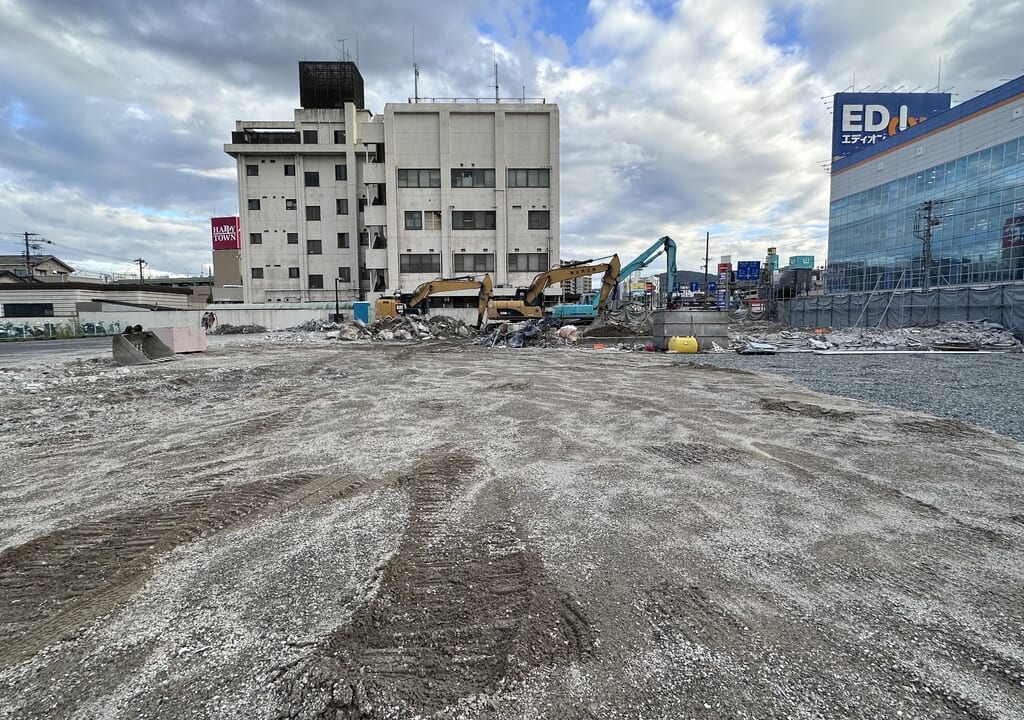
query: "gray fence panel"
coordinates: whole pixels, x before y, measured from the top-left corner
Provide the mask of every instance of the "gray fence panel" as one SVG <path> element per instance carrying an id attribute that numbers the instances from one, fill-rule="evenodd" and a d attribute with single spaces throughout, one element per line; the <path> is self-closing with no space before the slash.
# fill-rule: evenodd
<path id="1" fill-rule="evenodd" d="M 777 316 L 780 321 L 796 327 L 887 327 L 926 326 L 955 321 L 973 321 L 986 320 L 1000 324 L 1024 339 L 1024 283 L 1017 282 L 985 287 L 949 287 L 933 288 L 927 291 L 917 289 L 879 293 L 860 293 L 797 299 L 778 303 Z"/>

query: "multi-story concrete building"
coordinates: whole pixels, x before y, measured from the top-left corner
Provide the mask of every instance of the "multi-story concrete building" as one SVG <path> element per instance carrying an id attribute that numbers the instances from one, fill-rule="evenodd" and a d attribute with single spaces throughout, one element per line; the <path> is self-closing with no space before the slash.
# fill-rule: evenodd
<path id="1" fill-rule="evenodd" d="M 236 159 L 238 168 L 244 298 L 246 302 L 314 301 L 367 298 L 408 290 L 431 278 L 491 274 L 497 296 L 511 294 L 559 256 L 558 164 L 558 108 L 541 100 L 450 99 L 387 104 L 382 115 L 373 116 L 364 106 L 362 77 L 353 62 L 300 62 L 300 106 L 289 121 L 238 121 L 225 151 Z"/>

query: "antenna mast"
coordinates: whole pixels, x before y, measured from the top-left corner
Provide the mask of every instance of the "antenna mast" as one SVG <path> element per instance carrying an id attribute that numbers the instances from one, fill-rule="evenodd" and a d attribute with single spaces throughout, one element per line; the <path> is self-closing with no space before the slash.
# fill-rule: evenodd
<path id="1" fill-rule="evenodd" d="M 413 65 L 414 73 L 414 102 L 418 103 L 419 99 L 418 92 L 419 68 L 415 58 L 415 29 L 413 26 L 412 35 Z"/>
<path id="2" fill-rule="evenodd" d="M 498 71 L 498 65 L 496 59 L 496 51 L 492 46 L 492 55 L 494 62 L 494 78 L 495 98 L 495 102 L 498 103 L 499 101 L 499 94 Z"/>

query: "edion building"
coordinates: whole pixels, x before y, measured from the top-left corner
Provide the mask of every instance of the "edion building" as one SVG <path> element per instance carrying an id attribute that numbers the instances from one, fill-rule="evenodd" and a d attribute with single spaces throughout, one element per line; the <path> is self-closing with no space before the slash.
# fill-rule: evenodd
<path id="1" fill-rule="evenodd" d="M 224 151 L 237 160 L 244 298 L 246 302 L 334 301 L 336 291 L 343 300 L 365 299 L 412 289 L 429 279 L 490 273 L 498 295 L 511 294 L 559 258 L 558 149 L 558 107 L 536 99 L 493 100 L 452 98 L 387 104 L 381 116 L 364 109 L 362 76 L 353 62 L 303 62 L 299 64 L 301 106 L 288 121 L 239 121 Z"/>
<path id="2" fill-rule="evenodd" d="M 938 113 L 876 143 L 864 144 L 860 150 L 832 162 L 827 284 L 828 293 L 997 283 L 1024 279 L 1024 75 L 946 111 Z M 884 117 L 872 117 L 860 106 L 843 114 L 868 128 L 885 126 Z M 894 107 L 890 128 L 908 112 Z M 863 139 L 866 134 L 846 135 L 847 139 Z"/>

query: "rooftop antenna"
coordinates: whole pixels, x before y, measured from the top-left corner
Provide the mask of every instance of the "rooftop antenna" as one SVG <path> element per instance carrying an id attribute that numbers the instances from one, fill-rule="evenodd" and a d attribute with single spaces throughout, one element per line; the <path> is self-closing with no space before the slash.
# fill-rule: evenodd
<path id="1" fill-rule="evenodd" d="M 340 51 L 336 44 L 335 49 L 339 51 L 339 59 L 344 61 L 349 59 L 348 54 L 345 48 L 345 43 L 348 38 L 342 38 L 335 41 L 342 44 L 341 45 Z"/>
<path id="2" fill-rule="evenodd" d="M 942 58 L 940 55 L 938 62 L 937 84 L 936 91 L 941 93 L 941 76 Z"/>
<path id="3" fill-rule="evenodd" d="M 355 36 L 356 52 L 356 57 L 355 61 L 357 66 L 359 63 L 359 41 L 358 34 L 357 32 Z"/>
<path id="4" fill-rule="evenodd" d="M 419 72 L 418 63 L 416 62 L 415 49 L 415 29 L 413 26 L 412 33 L 412 46 L 413 58 L 414 80 L 414 102 L 418 103 L 419 99 L 418 94 L 418 88 Z"/>
<path id="5" fill-rule="evenodd" d="M 499 94 L 498 71 L 498 65 L 496 59 L 496 50 L 492 45 L 492 56 L 494 60 L 494 78 L 495 98 L 495 102 L 498 103 L 499 101 Z"/>

